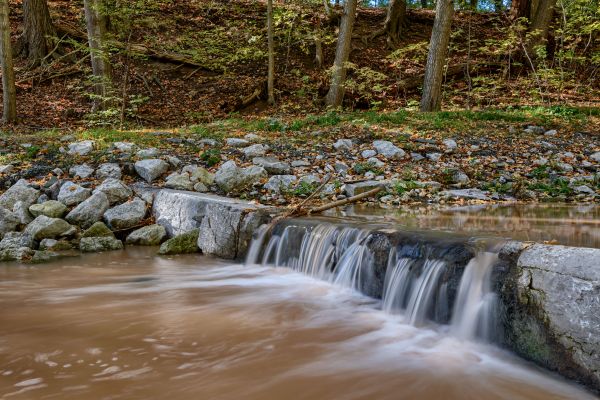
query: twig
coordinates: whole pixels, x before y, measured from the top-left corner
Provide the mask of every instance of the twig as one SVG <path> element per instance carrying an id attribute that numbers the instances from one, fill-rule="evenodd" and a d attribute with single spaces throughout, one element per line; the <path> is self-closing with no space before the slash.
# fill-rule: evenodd
<path id="1" fill-rule="evenodd" d="M 326 204 L 319 207 L 313 208 L 308 211 L 307 214 L 308 215 L 319 213 L 337 207 L 356 202 L 365 198 L 370 197 L 378 193 L 383 189 L 383 185 L 382 185 L 369 191 L 341 200 Z"/>

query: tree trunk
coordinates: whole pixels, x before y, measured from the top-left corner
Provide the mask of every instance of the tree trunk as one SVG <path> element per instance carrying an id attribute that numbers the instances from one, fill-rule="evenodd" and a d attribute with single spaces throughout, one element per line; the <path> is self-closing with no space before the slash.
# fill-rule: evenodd
<path id="1" fill-rule="evenodd" d="M 49 13 L 48 5 L 46 0 L 23 0 L 23 21 L 24 25 L 23 32 L 17 43 L 16 53 L 28 58 L 34 66 L 39 65 L 42 61 L 53 49 L 57 44 L 56 32 Z"/>
<path id="2" fill-rule="evenodd" d="M 356 18 L 357 0 L 346 0 L 343 13 L 339 32 L 335 59 L 332 71 L 331 82 L 329 90 L 326 96 L 326 105 L 333 107 L 338 107 L 342 105 L 345 89 L 344 85 L 346 73 L 346 64 L 348 61 L 351 50 L 353 25 Z"/>
<path id="3" fill-rule="evenodd" d="M 529 19 L 531 16 L 531 0 L 512 0 L 511 9 L 510 13 L 513 18 L 525 18 Z"/>
<path id="4" fill-rule="evenodd" d="M 8 0 L 0 0 L 0 33 L 1 37 L 0 50 L 0 60 L 2 72 L 3 102 L 3 123 L 11 123 L 16 121 L 16 98 L 15 77 L 13 63 L 11 43 L 11 33 L 9 17 L 9 9 Z"/>
<path id="5" fill-rule="evenodd" d="M 319 69 L 323 67 L 324 62 L 324 58 L 322 45 L 322 41 L 320 32 L 316 32 L 314 37 L 315 47 L 315 57 L 314 61 L 315 65 Z"/>
<path id="6" fill-rule="evenodd" d="M 470 0 L 470 4 L 469 5 L 471 10 L 476 10 L 478 6 L 478 0 Z"/>
<path id="7" fill-rule="evenodd" d="M 268 77 L 267 82 L 268 104 L 272 105 L 275 104 L 274 89 L 275 62 L 274 55 L 274 48 L 273 25 L 273 0 L 268 0 L 267 5 L 268 47 Z"/>
<path id="8" fill-rule="evenodd" d="M 443 77 L 443 71 L 447 55 L 454 9 L 454 5 L 453 0 L 437 0 L 435 19 L 430 43 L 424 79 L 423 92 L 420 109 L 424 112 L 437 111 L 441 110 L 441 92 Z"/>
<path id="9" fill-rule="evenodd" d="M 91 59 L 92 71 L 94 79 L 94 92 L 95 96 L 92 110 L 95 111 L 106 109 L 110 106 L 112 93 L 112 68 L 109 59 L 109 55 L 106 44 L 107 23 L 107 19 L 102 9 L 102 0 L 84 0 L 84 4 L 89 46 L 91 55 Z"/>
<path id="10" fill-rule="evenodd" d="M 428 0 L 421 0 L 421 7 L 423 8 L 427 8 L 428 6 Z"/>
<path id="11" fill-rule="evenodd" d="M 502 12 L 504 7 L 503 6 L 503 0 L 493 0 L 494 8 L 494 9 L 496 13 L 500 13 Z"/>
<path id="12" fill-rule="evenodd" d="M 383 34 L 387 34 L 387 42 L 389 47 L 392 48 L 399 42 L 402 30 L 406 22 L 406 13 L 407 5 L 405 0 L 391 0 L 389 4 L 387 13 L 383 28 L 372 35 L 371 39 Z"/>
<path id="13" fill-rule="evenodd" d="M 556 4 L 556 0 L 540 0 L 537 5 L 535 12 L 533 15 L 530 27 L 530 34 L 527 45 L 527 51 L 532 55 L 536 47 L 542 45 L 547 41 L 549 30 L 549 26 L 553 16 Z"/>

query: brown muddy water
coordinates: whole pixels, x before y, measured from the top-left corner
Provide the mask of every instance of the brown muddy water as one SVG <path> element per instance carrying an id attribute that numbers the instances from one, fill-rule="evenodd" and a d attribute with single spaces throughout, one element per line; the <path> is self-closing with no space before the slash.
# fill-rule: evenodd
<path id="1" fill-rule="evenodd" d="M 0 265 L 0 399 L 278 399 L 508 399 L 594 399 L 592 395 L 497 348 L 456 338 L 445 328 L 433 325 L 418 328 L 403 322 L 402 318 L 384 313 L 380 304 L 351 290 L 316 280 L 286 268 L 234 265 L 199 256 L 167 258 L 154 257 L 154 249 L 131 249 L 124 251 L 68 259 L 45 266 Z"/>

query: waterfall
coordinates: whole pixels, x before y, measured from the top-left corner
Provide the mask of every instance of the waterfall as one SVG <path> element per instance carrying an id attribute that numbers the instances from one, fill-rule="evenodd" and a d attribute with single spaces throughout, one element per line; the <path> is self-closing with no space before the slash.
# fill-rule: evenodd
<path id="1" fill-rule="evenodd" d="M 489 340 L 493 337 L 497 299 L 491 288 L 491 273 L 499 257 L 493 252 L 470 250 L 472 255 L 459 262 L 450 258 L 471 248 L 467 240 L 446 242 L 437 238 L 423 238 L 407 233 L 395 235 L 387 231 L 370 230 L 356 227 L 302 220 L 292 220 L 279 223 L 270 234 L 263 228 L 257 232 L 248 252 L 247 264 L 260 264 L 271 267 L 287 267 L 312 277 L 353 289 L 381 299 L 381 308 L 386 313 L 402 315 L 408 323 L 418 326 L 432 321 L 438 323 L 449 323 L 452 334 L 459 338 Z M 382 249 L 373 248 L 374 237 L 387 237 L 399 237 L 398 243 L 388 243 L 389 248 L 386 257 L 381 257 Z"/>

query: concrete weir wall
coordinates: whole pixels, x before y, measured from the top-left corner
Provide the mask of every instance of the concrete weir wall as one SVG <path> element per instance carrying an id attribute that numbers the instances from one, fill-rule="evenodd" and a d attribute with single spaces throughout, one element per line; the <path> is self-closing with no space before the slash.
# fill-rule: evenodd
<path id="1" fill-rule="evenodd" d="M 501 344 L 528 360 L 587 386 L 600 393 L 600 249 L 582 248 L 515 242 L 508 242 L 500 251 L 500 261 L 495 268 L 493 283 L 502 303 L 501 323 L 502 329 Z M 253 234 L 259 226 L 270 221 L 277 210 L 238 200 L 207 194 L 162 189 L 156 195 L 153 207 L 153 213 L 157 223 L 164 226 L 171 237 L 195 229 L 200 229 L 198 246 L 203 253 L 227 259 L 240 259 L 244 257 Z M 362 291 L 377 298 L 382 290 L 387 260 L 391 248 L 417 241 L 427 246 L 429 252 L 439 251 L 438 257 L 448 261 L 447 279 L 452 294 L 466 262 L 475 250 L 458 242 L 456 246 L 442 245 L 437 239 L 412 237 L 390 230 L 377 230 L 372 232 L 368 245 L 373 255 L 373 280 Z"/>

